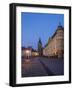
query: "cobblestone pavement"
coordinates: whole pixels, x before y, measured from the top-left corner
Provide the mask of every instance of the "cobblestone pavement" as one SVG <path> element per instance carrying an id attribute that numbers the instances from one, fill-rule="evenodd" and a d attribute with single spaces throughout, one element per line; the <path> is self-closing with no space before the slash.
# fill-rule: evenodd
<path id="1" fill-rule="evenodd" d="M 64 75 L 64 60 L 62 59 L 54 58 L 40 57 L 33 57 L 35 58 L 27 59 L 23 59 L 22 62 L 22 69 L 21 67 L 22 71 L 22 77 L 27 77 L 40 76 L 51 76 L 60 75 Z"/>

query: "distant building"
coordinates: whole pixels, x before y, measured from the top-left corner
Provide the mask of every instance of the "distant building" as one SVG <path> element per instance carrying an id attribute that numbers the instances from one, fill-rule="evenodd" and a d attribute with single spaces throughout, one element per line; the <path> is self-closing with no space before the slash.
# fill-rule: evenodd
<path id="1" fill-rule="evenodd" d="M 50 38 L 49 39 L 43 50 L 43 54 L 44 56 L 55 57 L 63 57 L 64 55 L 64 29 L 60 24 L 57 28 L 57 29 L 53 36 Z"/>
<path id="2" fill-rule="evenodd" d="M 26 48 L 22 47 L 22 57 L 28 58 L 32 56 L 39 56 L 39 52 L 33 49 L 31 48 L 33 47 L 30 47 Z"/>
<path id="3" fill-rule="evenodd" d="M 30 48 L 26 48 L 22 47 L 22 57 L 24 57 L 28 58 L 32 55 L 31 54 L 32 49 Z"/>
<path id="4" fill-rule="evenodd" d="M 38 48 L 39 56 L 42 56 L 43 54 L 43 49 L 41 39 L 39 38 L 38 44 Z"/>
<path id="5" fill-rule="evenodd" d="M 32 52 L 31 55 L 34 56 L 39 56 L 39 52 L 33 49 L 32 48 Z"/>

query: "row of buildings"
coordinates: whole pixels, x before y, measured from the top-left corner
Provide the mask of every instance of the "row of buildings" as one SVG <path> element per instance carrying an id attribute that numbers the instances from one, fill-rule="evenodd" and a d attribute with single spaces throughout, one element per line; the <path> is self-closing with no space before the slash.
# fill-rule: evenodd
<path id="1" fill-rule="evenodd" d="M 64 55 L 64 28 L 60 25 L 59 25 L 56 30 L 54 34 L 52 35 L 54 36 L 51 36 L 45 46 L 41 51 L 42 52 L 38 51 L 37 49 L 37 51 L 31 48 L 22 48 L 22 56 L 29 56 L 27 57 L 32 56 L 39 56 L 40 54 L 41 53 L 42 53 L 42 56 L 55 57 L 63 57 Z"/>
<path id="2" fill-rule="evenodd" d="M 30 47 L 28 48 L 22 47 L 22 57 L 27 57 L 27 58 L 31 56 L 34 57 L 35 56 L 39 56 L 39 55 L 38 51 L 35 50 Z"/>

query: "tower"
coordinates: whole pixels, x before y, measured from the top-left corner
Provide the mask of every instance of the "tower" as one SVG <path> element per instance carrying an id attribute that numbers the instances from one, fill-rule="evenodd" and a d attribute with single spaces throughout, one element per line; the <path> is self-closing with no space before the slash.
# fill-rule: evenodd
<path id="1" fill-rule="evenodd" d="M 42 43 L 40 37 L 38 43 L 38 49 L 39 55 L 40 57 L 43 53 Z"/>

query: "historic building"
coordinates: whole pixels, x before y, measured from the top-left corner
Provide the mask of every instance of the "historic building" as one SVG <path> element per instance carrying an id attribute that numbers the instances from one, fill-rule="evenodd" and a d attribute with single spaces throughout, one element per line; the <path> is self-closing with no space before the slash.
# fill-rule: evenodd
<path id="1" fill-rule="evenodd" d="M 36 57 L 34 56 L 39 56 L 39 52 L 33 49 L 32 48 L 31 56 Z"/>
<path id="2" fill-rule="evenodd" d="M 52 37 L 50 37 L 48 41 L 43 50 L 43 54 L 44 56 L 55 57 L 63 57 L 64 55 L 64 28 L 60 25 L 59 25 L 56 30 L 56 31 Z"/>
<path id="3" fill-rule="evenodd" d="M 32 56 L 32 57 L 37 56 L 39 56 L 39 52 L 33 49 L 31 48 L 33 47 L 30 47 L 26 48 L 22 47 L 22 57 L 28 58 Z"/>
<path id="4" fill-rule="evenodd" d="M 31 55 L 32 49 L 30 48 L 26 48 L 22 47 L 22 57 L 29 58 Z"/>
<path id="5" fill-rule="evenodd" d="M 39 39 L 38 44 L 38 48 L 39 56 L 42 56 L 43 55 L 43 51 L 42 42 L 40 38 Z"/>

